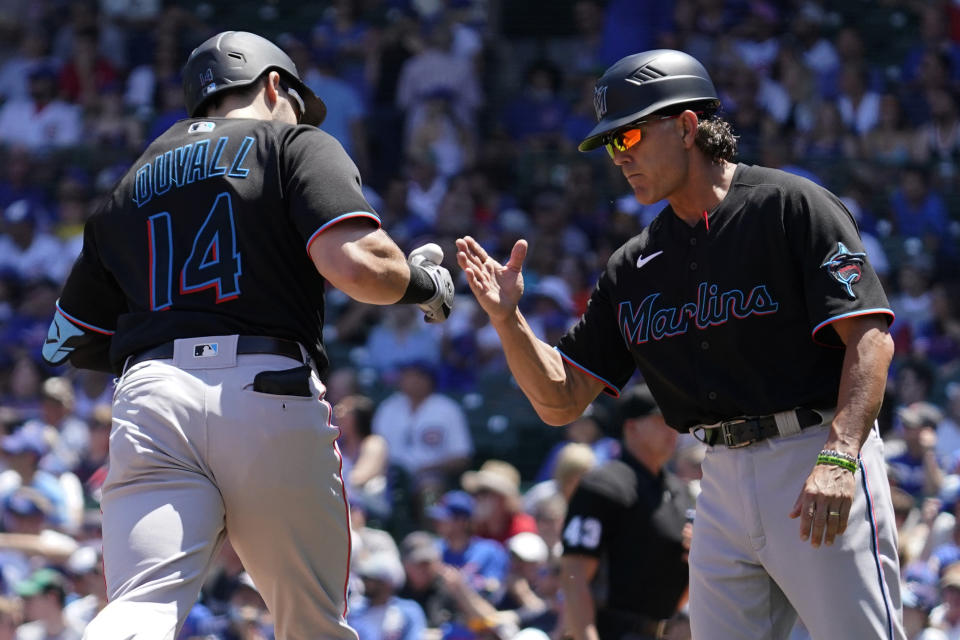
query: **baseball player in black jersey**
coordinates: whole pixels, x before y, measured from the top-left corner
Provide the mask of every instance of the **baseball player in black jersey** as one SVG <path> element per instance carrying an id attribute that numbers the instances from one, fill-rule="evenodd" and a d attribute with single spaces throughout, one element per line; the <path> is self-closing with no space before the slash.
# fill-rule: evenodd
<path id="1" fill-rule="evenodd" d="M 527 244 L 518 240 L 505 266 L 497 262 L 470 236 L 457 240 L 458 258 L 472 290 L 498 332 L 514 376 L 544 422 L 567 425 L 602 391 L 616 396 L 638 368 L 671 427 L 696 434 L 708 443 L 690 560 L 690 608 L 693 637 L 710 640 L 785 638 L 799 614 L 814 638 L 902 638 L 895 527 L 879 436 L 875 424 L 894 346 L 887 330 L 893 316 L 849 212 L 833 194 L 806 180 L 778 170 L 733 163 L 737 140 L 721 116 L 715 87 L 701 63 L 680 51 L 656 50 L 624 57 L 598 80 L 594 97 L 598 123 L 579 147 L 584 151 L 604 146 L 642 204 L 669 203 L 649 226 L 613 253 L 582 318 L 553 348 L 535 338 L 516 306 L 523 289 L 521 270 Z"/>
<path id="2" fill-rule="evenodd" d="M 325 115 L 325 106 L 300 80 L 293 62 L 274 44 L 254 34 L 225 31 L 194 49 L 182 71 L 189 119 L 176 123 L 148 147 L 85 227 L 83 249 L 63 289 L 43 352 L 47 361 L 120 373 L 114 398 L 109 468 L 102 495 L 104 568 L 110 602 L 87 628 L 86 639 L 172 639 L 195 601 L 207 569 L 227 534 L 274 616 L 277 638 L 357 638 L 344 619 L 350 546 L 347 508 L 330 413 L 320 376 L 328 366 L 322 338 L 324 280 L 363 303 L 418 303 L 429 321 L 443 321 L 449 313 L 454 288 L 436 244 L 415 250 L 408 260 L 380 226 L 378 216 L 363 197 L 357 169 L 334 138 L 316 128 Z"/>
<path id="3" fill-rule="evenodd" d="M 689 583 L 683 530 L 694 503 L 690 489 L 678 478 L 664 468 L 674 453 L 678 433 L 667 425 L 645 385 L 636 385 L 625 391 L 617 403 L 622 421 L 624 450 L 619 458 L 592 470 L 581 479 L 569 503 L 563 533 L 562 583 L 565 597 L 567 633 L 575 640 L 596 636 L 607 640 L 649 640 L 653 638 L 680 638 L 689 636 L 689 625 L 676 611 Z"/>

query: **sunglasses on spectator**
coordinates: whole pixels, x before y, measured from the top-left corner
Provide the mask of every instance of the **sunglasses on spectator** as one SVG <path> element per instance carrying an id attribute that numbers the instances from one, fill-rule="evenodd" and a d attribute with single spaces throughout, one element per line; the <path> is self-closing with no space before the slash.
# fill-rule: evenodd
<path id="1" fill-rule="evenodd" d="M 617 151 L 622 152 L 630 149 L 639 144 L 642 139 L 642 131 L 640 127 L 644 125 L 652 122 L 676 118 L 682 114 L 673 114 L 675 115 L 657 116 L 633 122 L 625 128 L 618 130 L 606 137 L 605 148 L 612 159 Z"/>

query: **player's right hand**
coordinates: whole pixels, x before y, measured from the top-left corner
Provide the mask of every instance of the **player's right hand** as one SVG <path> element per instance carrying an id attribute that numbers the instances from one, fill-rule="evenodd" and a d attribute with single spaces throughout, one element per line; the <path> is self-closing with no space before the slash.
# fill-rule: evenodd
<path id="1" fill-rule="evenodd" d="M 424 312 L 425 320 L 430 323 L 437 323 L 444 322 L 449 316 L 452 308 L 455 291 L 452 279 L 449 270 L 442 266 L 443 252 L 441 248 L 432 242 L 412 250 L 408 257 L 408 263 L 423 268 L 432 279 L 436 287 L 436 294 L 431 298 L 417 306 Z"/>
<path id="2" fill-rule="evenodd" d="M 465 273 L 471 290 L 481 306 L 493 321 L 504 320 L 514 314 L 523 292 L 523 277 L 521 271 L 527 250 L 527 242 L 522 239 L 518 240 L 512 250 L 508 262 L 504 265 L 491 258 L 475 239 L 468 235 L 456 241 L 458 263 Z"/>

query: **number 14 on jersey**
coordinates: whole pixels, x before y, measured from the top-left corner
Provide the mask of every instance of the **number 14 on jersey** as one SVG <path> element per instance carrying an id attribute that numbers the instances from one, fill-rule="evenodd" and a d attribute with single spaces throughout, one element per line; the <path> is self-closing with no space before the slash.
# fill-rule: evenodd
<path id="1" fill-rule="evenodd" d="M 237 246 L 236 232 L 231 197 L 227 191 L 218 195 L 206 218 L 194 236 L 190 254 L 178 270 L 179 295 L 191 294 L 210 288 L 215 288 L 217 304 L 237 298 L 240 294 L 239 277 L 242 273 L 240 253 Z M 147 223 L 148 230 L 150 310 L 163 310 L 172 306 L 172 289 L 175 276 L 174 253 L 174 236 L 170 212 L 160 212 L 149 217 Z"/>

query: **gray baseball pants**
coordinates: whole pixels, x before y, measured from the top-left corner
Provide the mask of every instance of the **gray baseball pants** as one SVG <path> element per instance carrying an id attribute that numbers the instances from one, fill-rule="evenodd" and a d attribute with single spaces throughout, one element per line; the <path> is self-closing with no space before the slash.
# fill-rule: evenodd
<path id="1" fill-rule="evenodd" d="M 85 640 L 172 640 L 198 596 L 201 585 L 226 534 L 274 616 L 277 640 L 357 639 L 344 620 L 350 544 L 348 515 L 335 440 L 339 431 L 330 424 L 330 407 L 322 398 L 325 390 L 315 372 L 310 377 L 311 397 L 264 394 L 250 388 L 259 371 L 289 369 L 300 364 L 287 357 L 265 354 L 236 355 L 236 335 L 177 340 L 173 359 L 147 361 L 134 365 L 119 379 L 114 399 L 109 468 L 102 495 L 104 567 L 109 603 L 86 629 Z M 197 342 L 218 344 L 216 355 L 195 347 Z"/>
<path id="2" fill-rule="evenodd" d="M 862 448 L 860 470 L 856 473 L 857 489 L 845 533 L 836 538 L 833 545 L 814 548 L 800 537 L 800 520 L 787 517 L 827 437 L 828 426 L 820 425 L 791 436 L 768 439 L 743 448 L 709 447 L 703 462 L 702 492 L 698 499 L 690 561 L 690 615 L 694 640 L 781 640 L 787 638 L 799 614 L 814 640 L 859 639 L 906 640 L 902 624 L 896 529 L 880 437 L 874 428 Z"/>

